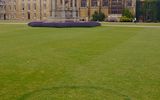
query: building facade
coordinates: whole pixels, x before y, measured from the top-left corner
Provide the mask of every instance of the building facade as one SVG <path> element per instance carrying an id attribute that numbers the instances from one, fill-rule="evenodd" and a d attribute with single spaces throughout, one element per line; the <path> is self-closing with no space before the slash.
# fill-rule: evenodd
<path id="1" fill-rule="evenodd" d="M 5 20 L 5 16 L 6 10 L 5 9 L 6 5 L 5 0 L 0 0 L 0 18 L 1 20 Z"/>
<path id="2" fill-rule="evenodd" d="M 122 15 L 122 11 L 124 8 L 128 8 L 135 16 L 136 2 L 136 0 L 0 0 L 1 1 L 5 1 L 4 4 L 1 4 L 0 2 L 0 9 L 4 9 L 3 15 L 1 19 L 16 20 L 56 20 L 54 21 L 63 20 L 91 20 L 92 18 L 92 16 L 95 11 L 99 12 L 103 12 L 108 18 L 117 18 L 121 16 Z"/>

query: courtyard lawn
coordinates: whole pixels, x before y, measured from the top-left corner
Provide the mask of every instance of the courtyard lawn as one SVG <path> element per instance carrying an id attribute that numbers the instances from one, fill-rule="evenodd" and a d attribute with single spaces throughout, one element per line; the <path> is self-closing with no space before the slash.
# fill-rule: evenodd
<path id="1" fill-rule="evenodd" d="M 160 98 L 160 28 L 152 28 L 118 27 L 103 26 L 94 28 L 33 28 L 23 24 L 0 24 L 0 100 L 159 100 Z"/>

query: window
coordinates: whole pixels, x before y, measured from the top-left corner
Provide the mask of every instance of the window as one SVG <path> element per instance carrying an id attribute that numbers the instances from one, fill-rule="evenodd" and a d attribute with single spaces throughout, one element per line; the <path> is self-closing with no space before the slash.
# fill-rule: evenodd
<path id="1" fill-rule="evenodd" d="M 76 8 L 77 4 L 77 0 L 75 0 L 75 3 L 74 5 Z"/>
<path id="2" fill-rule="evenodd" d="M 81 7 L 86 7 L 87 5 L 87 0 L 81 0 Z"/>
<path id="3" fill-rule="evenodd" d="M 70 7 L 74 6 L 73 5 L 72 0 L 70 2 Z"/>
<path id="4" fill-rule="evenodd" d="M 123 7 L 122 0 L 112 0 L 111 5 L 111 12 L 109 13 L 114 14 L 121 14 L 122 12 Z"/>
<path id="5" fill-rule="evenodd" d="M 14 11 L 16 11 L 16 5 L 14 5 Z"/>
<path id="6" fill-rule="evenodd" d="M 30 4 L 28 2 L 28 10 L 30 10 Z"/>
<path id="7" fill-rule="evenodd" d="M 92 7 L 96 7 L 97 5 L 97 0 L 91 0 L 91 5 Z"/>
<path id="8" fill-rule="evenodd" d="M 11 12 L 12 8 L 11 5 L 9 5 L 9 9 Z"/>
<path id="9" fill-rule="evenodd" d="M 33 6 L 34 10 L 36 10 L 36 3 L 34 3 Z"/>
<path id="10" fill-rule="evenodd" d="M 25 6 L 23 2 L 22 4 L 22 9 L 23 11 Z"/>
<path id="11" fill-rule="evenodd" d="M 103 0 L 102 5 L 104 6 L 108 6 L 108 0 Z"/>
<path id="12" fill-rule="evenodd" d="M 128 0 L 127 2 L 127 6 L 132 6 L 132 0 Z"/>
<path id="13" fill-rule="evenodd" d="M 46 8 L 46 3 L 45 4 L 44 2 L 43 7 L 45 11 L 47 7 Z"/>

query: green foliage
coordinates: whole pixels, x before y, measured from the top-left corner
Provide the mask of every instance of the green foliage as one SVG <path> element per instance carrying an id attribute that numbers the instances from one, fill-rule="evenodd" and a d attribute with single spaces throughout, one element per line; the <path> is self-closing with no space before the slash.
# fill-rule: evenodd
<path id="1" fill-rule="evenodd" d="M 133 18 L 133 14 L 128 10 L 130 9 L 125 8 L 127 9 L 123 9 L 122 14 L 122 16 L 124 16 L 128 18 Z"/>
<path id="2" fill-rule="evenodd" d="M 130 9 L 123 9 L 122 13 L 122 17 L 120 18 L 120 22 L 132 22 L 133 18 L 133 14 L 128 10 Z"/>
<path id="3" fill-rule="evenodd" d="M 155 22 L 160 21 L 160 9 L 159 11 L 160 7 L 160 0 L 145 0 L 142 5 L 142 2 L 139 0 L 137 0 L 137 4 L 135 5 L 137 5 L 136 9 L 137 7 L 136 11 L 136 15 L 138 16 L 136 16 L 138 20 L 141 20 L 149 22 L 153 22 L 154 21 Z"/>
<path id="4" fill-rule="evenodd" d="M 95 11 L 93 15 L 92 16 L 92 21 L 104 21 L 106 17 L 104 13 Z"/>
<path id="5" fill-rule="evenodd" d="M 120 18 L 120 22 L 132 22 L 133 18 L 129 18 L 125 16 L 123 16 Z"/>

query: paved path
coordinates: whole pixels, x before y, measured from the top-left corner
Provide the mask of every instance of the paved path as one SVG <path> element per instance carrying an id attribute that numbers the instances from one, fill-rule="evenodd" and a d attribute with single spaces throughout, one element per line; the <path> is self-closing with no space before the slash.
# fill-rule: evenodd
<path id="1" fill-rule="evenodd" d="M 141 25 L 103 25 L 101 26 L 106 26 L 119 27 L 140 27 L 144 28 L 142 27 L 147 28 L 160 28 L 160 26 L 153 26 L 147 25 L 149 26 Z"/>
<path id="2" fill-rule="evenodd" d="M 0 24 L 28 24 L 26 23 L 1 23 L 0 21 Z"/>

